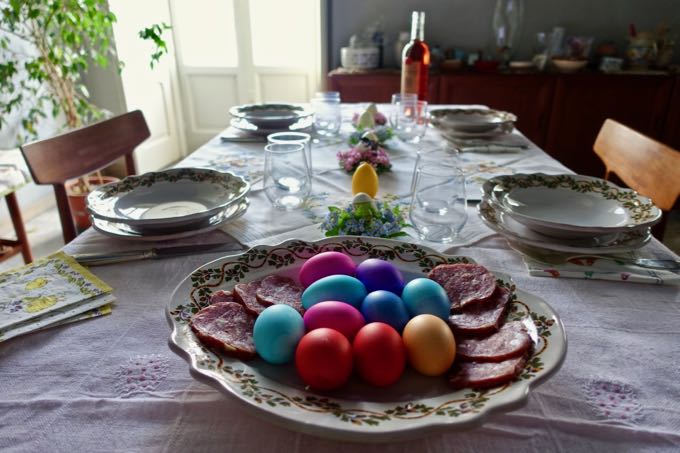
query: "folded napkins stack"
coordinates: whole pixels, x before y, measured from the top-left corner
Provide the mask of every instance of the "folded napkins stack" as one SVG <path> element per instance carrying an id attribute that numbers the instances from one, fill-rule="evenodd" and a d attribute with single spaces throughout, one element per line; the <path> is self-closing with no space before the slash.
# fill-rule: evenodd
<path id="1" fill-rule="evenodd" d="M 20 268 L 0 274 L 0 343 L 16 336 L 51 327 L 111 313 L 111 304 L 116 300 L 111 294 L 112 288 L 63 252 L 58 252 Z"/>

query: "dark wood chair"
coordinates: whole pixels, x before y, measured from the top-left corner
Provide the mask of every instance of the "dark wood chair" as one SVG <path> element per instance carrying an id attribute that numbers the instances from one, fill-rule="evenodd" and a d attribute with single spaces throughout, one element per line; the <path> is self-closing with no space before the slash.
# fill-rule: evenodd
<path id="1" fill-rule="evenodd" d="M 680 194 L 680 152 L 642 134 L 626 126 L 611 119 L 606 119 L 594 143 L 594 150 L 606 166 L 605 179 L 609 179 L 614 174 L 625 184 L 630 188 L 645 196 L 649 197 L 660 209 L 666 213 L 674 208 Z M 662 221 L 653 228 L 653 233 L 658 239 L 662 239 L 667 215 L 664 215 Z"/>
<path id="2" fill-rule="evenodd" d="M 151 135 L 142 112 L 137 110 L 50 138 L 23 145 L 21 149 L 35 184 L 51 184 L 54 188 L 65 244 L 76 238 L 77 233 L 67 196 L 65 182 L 101 169 L 119 158 L 124 157 L 128 176 L 137 172 L 132 153 L 138 145 Z"/>
<path id="3" fill-rule="evenodd" d="M 24 224 L 15 193 L 13 191 L 5 195 L 5 198 L 17 239 L 10 239 L 0 238 L 0 263 L 14 256 L 19 253 L 21 253 L 25 264 L 29 264 L 33 259 Z"/>

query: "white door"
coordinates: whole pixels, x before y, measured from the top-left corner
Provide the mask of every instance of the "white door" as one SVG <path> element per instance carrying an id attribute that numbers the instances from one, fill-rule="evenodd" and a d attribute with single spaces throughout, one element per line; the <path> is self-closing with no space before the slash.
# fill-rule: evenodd
<path id="1" fill-rule="evenodd" d="M 179 94 L 172 32 L 165 30 L 163 37 L 169 48 L 169 53 L 161 57 L 160 63 L 152 69 L 149 64 L 153 46 L 138 36 L 139 31 L 154 24 L 171 23 L 170 10 L 167 0 L 146 0 L 142 1 L 110 0 L 109 5 L 118 20 L 113 26 L 118 58 L 125 63 L 121 75 L 127 110 L 141 109 L 151 130 L 151 137 L 136 149 L 135 157 L 138 173 L 157 170 L 169 166 L 183 157 L 186 153 L 186 149 L 179 111 Z"/>
<path id="2" fill-rule="evenodd" d="M 229 108 L 235 105 L 258 102 L 308 102 L 322 80 L 323 42 L 321 28 L 323 12 L 320 0 L 298 0 L 294 2 L 277 0 L 170 0 L 172 11 L 172 23 L 177 49 L 178 65 L 182 88 L 187 141 L 190 149 L 195 149 L 229 126 Z"/>

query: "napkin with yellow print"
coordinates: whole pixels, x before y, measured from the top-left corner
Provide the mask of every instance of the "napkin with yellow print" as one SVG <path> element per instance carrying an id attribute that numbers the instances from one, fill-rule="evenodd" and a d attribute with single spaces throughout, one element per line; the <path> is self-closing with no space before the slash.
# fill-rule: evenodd
<path id="1" fill-rule="evenodd" d="M 110 304 L 116 299 L 110 294 L 112 289 L 104 282 L 63 252 L 59 252 L 20 268 L 0 274 L 0 342 L 19 335 L 52 326 L 111 313 Z"/>

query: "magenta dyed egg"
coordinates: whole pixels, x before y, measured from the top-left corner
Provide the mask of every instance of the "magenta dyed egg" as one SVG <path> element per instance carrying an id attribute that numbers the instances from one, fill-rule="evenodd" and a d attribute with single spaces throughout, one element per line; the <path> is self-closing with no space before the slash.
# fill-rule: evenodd
<path id="1" fill-rule="evenodd" d="M 391 292 L 399 296 L 404 286 L 404 279 L 399 269 L 391 263 L 380 259 L 366 259 L 358 265 L 356 269 L 356 278 L 360 280 L 364 285 L 369 293 L 374 291 L 383 290 Z"/>
<path id="2" fill-rule="evenodd" d="M 356 334 L 365 324 L 364 318 L 360 311 L 347 303 L 336 301 L 326 301 L 314 305 L 306 311 L 303 318 L 305 326 L 307 332 L 320 328 L 330 328 L 336 330 L 341 333 L 351 342 L 354 338 Z"/>
<path id="3" fill-rule="evenodd" d="M 304 263 L 299 272 L 299 279 L 303 286 L 307 287 L 316 281 L 322 278 L 333 275 L 343 275 L 354 276 L 356 272 L 356 265 L 350 257 L 342 253 L 333 251 L 320 253 L 310 258 Z"/>

